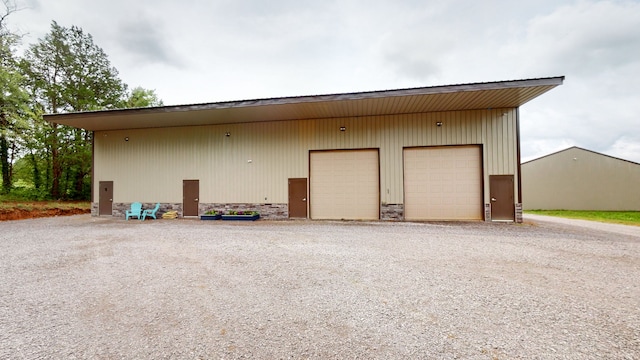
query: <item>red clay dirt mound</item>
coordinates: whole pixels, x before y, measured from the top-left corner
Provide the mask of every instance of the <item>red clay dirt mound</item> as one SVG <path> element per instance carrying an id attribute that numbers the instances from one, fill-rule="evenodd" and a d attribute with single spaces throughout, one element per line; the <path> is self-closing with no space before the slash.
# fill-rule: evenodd
<path id="1" fill-rule="evenodd" d="M 61 209 L 57 208 L 41 209 L 36 208 L 30 209 L 13 208 L 11 209 L 0 209 L 0 221 L 15 220 L 44 217 L 63 216 L 82 214 L 90 213 L 90 209 L 75 208 Z"/>

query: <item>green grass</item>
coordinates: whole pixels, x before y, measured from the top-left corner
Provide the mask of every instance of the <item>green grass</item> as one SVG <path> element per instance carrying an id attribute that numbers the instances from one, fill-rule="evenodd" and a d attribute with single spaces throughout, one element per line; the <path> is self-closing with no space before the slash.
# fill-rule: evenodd
<path id="1" fill-rule="evenodd" d="M 587 220 L 603 222 L 640 226 L 640 211 L 589 211 L 567 210 L 527 210 L 525 213 L 558 217 Z"/>

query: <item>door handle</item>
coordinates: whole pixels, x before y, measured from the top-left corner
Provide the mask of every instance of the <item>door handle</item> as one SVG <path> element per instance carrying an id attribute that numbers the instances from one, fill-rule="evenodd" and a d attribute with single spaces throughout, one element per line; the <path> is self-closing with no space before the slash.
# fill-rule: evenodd
<path id="1" fill-rule="evenodd" d="M 497 199 L 493 197 L 491 199 L 492 203 L 493 202 L 497 201 Z"/>
<path id="2" fill-rule="evenodd" d="M 113 199 L 109 199 L 109 201 L 113 201 Z"/>
<path id="3" fill-rule="evenodd" d="M 197 202 L 199 199 L 197 198 L 193 200 Z"/>
<path id="4" fill-rule="evenodd" d="M 302 200 L 303 202 L 307 200 L 308 199 L 304 198 Z"/>

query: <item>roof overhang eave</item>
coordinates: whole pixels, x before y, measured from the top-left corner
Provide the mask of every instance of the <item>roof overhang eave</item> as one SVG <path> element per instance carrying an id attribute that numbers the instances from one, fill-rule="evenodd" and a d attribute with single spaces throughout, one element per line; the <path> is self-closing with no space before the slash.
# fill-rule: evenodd
<path id="1" fill-rule="evenodd" d="M 49 114 L 44 117 L 46 121 L 89 130 L 112 130 L 142 128 L 208 125 L 229 123 L 340 117 L 345 116 L 368 116 L 437 111 L 471 110 L 481 108 L 518 107 L 557 86 L 563 84 L 564 76 L 547 78 L 415 88 L 366 92 L 232 101 L 215 103 L 183 105 L 60 114 Z"/>

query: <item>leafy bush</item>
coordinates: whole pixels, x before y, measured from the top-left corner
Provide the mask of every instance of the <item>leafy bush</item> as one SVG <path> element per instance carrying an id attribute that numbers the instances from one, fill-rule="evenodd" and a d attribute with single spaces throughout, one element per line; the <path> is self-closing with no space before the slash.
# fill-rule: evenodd
<path id="1" fill-rule="evenodd" d="M 230 210 L 228 213 L 228 215 L 258 215 L 260 214 L 256 211 L 242 211 Z"/>
<path id="2" fill-rule="evenodd" d="M 14 187 L 5 198 L 15 201 L 19 201 L 23 200 L 28 201 L 38 201 L 51 200 L 49 192 L 45 189 L 36 189 L 32 187 Z"/>

